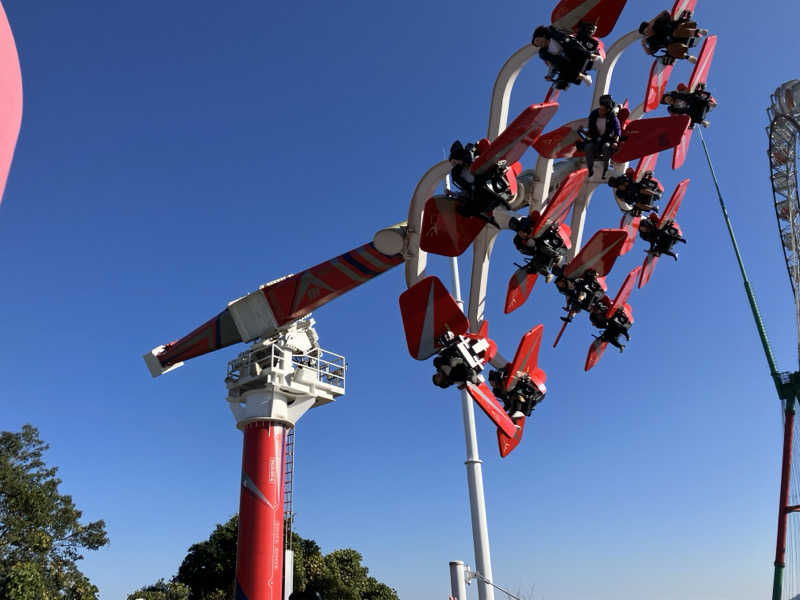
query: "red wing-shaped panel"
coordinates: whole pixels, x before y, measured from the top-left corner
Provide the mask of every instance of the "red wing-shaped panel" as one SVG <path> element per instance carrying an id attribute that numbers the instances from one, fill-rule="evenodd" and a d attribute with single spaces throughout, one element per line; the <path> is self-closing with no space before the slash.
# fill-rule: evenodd
<path id="1" fill-rule="evenodd" d="M 507 168 L 506 177 L 509 183 L 510 192 L 514 196 L 516 196 L 518 192 L 518 185 L 517 176 L 522 172 L 522 166 L 520 162 L 515 162 Z"/>
<path id="2" fill-rule="evenodd" d="M 665 92 L 674 65 L 664 65 L 661 60 L 655 60 L 650 71 L 645 97 L 644 110 L 645 113 L 652 111 L 658 107 Z"/>
<path id="3" fill-rule="evenodd" d="M 580 21 L 596 23 L 597 27 L 596 37 L 605 37 L 612 31 L 626 3 L 626 0 L 561 0 L 556 6 L 551 15 L 551 22 L 557 29 L 572 30 Z"/>
<path id="4" fill-rule="evenodd" d="M 685 12 L 693 13 L 696 5 L 697 0 L 676 0 L 671 11 L 671 15 L 673 19 L 677 19 Z"/>
<path id="5" fill-rule="evenodd" d="M 592 344 L 590 345 L 585 364 L 585 371 L 589 371 L 591 369 L 598 363 L 604 352 L 609 342 L 604 341 L 600 338 L 596 338 Z"/>
<path id="6" fill-rule="evenodd" d="M 521 340 L 514 358 L 509 368 L 509 374 L 506 383 L 505 390 L 511 390 L 516 383 L 517 373 L 525 373 L 539 384 L 544 383 L 546 376 L 542 370 L 537 368 L 538 362 L 538 356 L 542 339 L 543 325 L 540 324 L 530 330 L 523 336 Z"/>
<path id="7" fill-rule="evenodd" d="M 440 255 L 453 257 L 462 254 L 475 239 L 486 224 L 484 220 L 474 217 L 466 217 L 457 212 L 457 201 L 447 196 L 438 195 L 429 199 L 425 206 L 420 241 L 420 248 L 425 251 Z"/>
<path id="8" fill-rule="evenodd" d="M 629 121 L 630 113 L 630 109 L 628 105 L 628 100 L 626 99 L 624 106 L 620 108 L 618 115 L 618 119 L 621 126 L 623 129 Z"/>
<path id="9" fill-rule="evenodd" d="M 481 382 L 479 386 L 476 386 L 470 382 L 467 382 L 467 391 L 493 423 L 509 437 L 513 437 L 516 432 L 516 426 L 501 405 L 485 382 Z"/>
<path id="10" fill-rule="evenodd" d="M 511 313 L 522 305 L 527 299 L 532 291 L 538 277 L 538 273 L 528 273 L 525 268 L 519 268 L 512 276 L 509 281 L 504 309 L 505 314 Z"/>
<path id="11" fill-rule="evenodd" d="M 588 169 L 582 168 L 570 173 L 561 184 L 551 199 L 532 232 L 535 237 L 537 237 L 553 224 L 563 222 L 588 175 Z"/>
<path id="12" fill-rule="evenodd" d="M 654 153 L 641 158 L 636 168 L 635 174 L 634 178 L 637 182 L 641 180 L 645 172 L 650 171 L 654 171 L 658 160 L 659 153 Z"/>
<path id="13" fill-rule="evenodd" d="M 525 417 L 523 416 L 514 421 L 517 426 L 517 430 L 513 437 L 508 436 L 501 428 L 497 427 L 497 432 L 500 455 L 504 458 L 505 457 L 518 446 L 522 438 L 525 424 Z"/>
<path id="14" fill-rule="evenodd" d="M 469 328 L 468 320 L 439 279 L 434 276 L 428 276 L 401 294 L 399 301 L 409 352 L 416 360 L 424 360 L 441 349 L 435 341 L 448 330 L 456 334 L 465 334 Z"/>
<path id="15" fill-rule="evenodd" d="M 637 237 L 638 229 L 641 218 L 640 216 L 633 216 L 632 213 L 625 213 L 621 219 L 620 228 L 625 230 L 627 234 L 627 238 L 620 251 L 620 255 L 623 255 L 630 251 L 634 245 L 636 237 Z"/>
<path id="16" fill-rule="evenodd" d="M 0 113 L 0 202 L 4 191 L 20 129 L 23 104 L 21 71 L 17 51 L 12 32 L 5 13 L 0 4 L 0 105 L 3 109 Z"/>
<path id="17" fill-rule="evenodd" d="M 678 145 L 690 122 L 690 117 L 684 115 L 676 116 L 642 119 L 630 122 L 623 132 L 621 145 L 613 157 L 614 163 L 623 163 L 671 148 Z"/>
<path id="18" fill-rule="evenodd" d="M 688 86 L 690 91 L 694 91 L 698 85 L 706 83 L 717 42 L 717 36 L 713 35 L 706 38 L 693 70 Z"/>
<path id="19" fill-rule="evenodd" d="M 546 134 L 540 136 L 534 143 L 534 149 L 542 156 L 546 158 L 564 158 L 584 155 L 576 149 L 576 144 L 580 139 L 577 133 L 577 129 L 588 127 L 588 120 L 584 118 L 568 123 L 561 127 Z"/>
<path id="20" fill-rule="evenodd" d="M 670 200 L 658 222 L 658 227 L 661 228 L 669 222 L 674 220 L 680 207 L 687 190 L 690 179 L 686 179 L 678 183 L 670 199 Z"/>
<path id="21" fill-rule="evenodd" d="M 673 153 L 672 165 L 672 169 L 676 170 L 681 167 L 684 163 L 689 150 L 690 144 L 692 137 L 693 129 L 686 129 L 681 139 L 679 144 L 675 146 Z"/>
<path id="22" fill-rule="evenodd" d="M 559 106 L 557 102 L 547 102 L 549 103 L 535 104 L 530 106 L 517 117 L 490 145 L 486 150 L 482 151 L 471 167 L 472 173 L 484 173 L 500 160 L 505 160 L 511 163 L 518 161 L 529 147 L 534 143 L 557 110 Z"/>
<path id="23" fill-rule="evenodd" d="M 606 317 L 610 319 L 618 309 L 624 307 L 636 283 L 636 281 L 642 268 L 641 266 L 637 266 L 627 275 L 620 289 L 611 306 L 607 312 Z"/>
<path id="24" fill-rule="evenodd" d="M 578 254 L 564 269 L 564 275 L 569 278 L 575 278 L 592 269 L 600 276 L 605 276 L 612 268 L 627 237 L 627 232 L 622 229 L 601 229 L 595 233 L 589 241 Z"/>
<path id="25" fill-rule="evenodd" d="M 653 254 L 648 254 L 642 266 L 641 274 L 638 286 L 640 288 L 647 284 L 651 277 L 656 263 L 659 257 Z"/>

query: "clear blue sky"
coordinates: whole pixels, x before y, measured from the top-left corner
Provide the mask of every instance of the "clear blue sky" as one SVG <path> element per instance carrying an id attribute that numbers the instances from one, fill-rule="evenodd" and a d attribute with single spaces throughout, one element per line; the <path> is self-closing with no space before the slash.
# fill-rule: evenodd
<path id="1" fill-rule="evenodd" d="M 3 343 L 0 347 L 1 430 L 32 422 L 51 446 L 48 456 L 87 519 L 105 518 L 112 545 L 88 556 L 81 566 L 108 600 L 175 573 L 187 549 L 237 510 L 241 439 L 224 400 L 226 363 L 243 345 L 196 360 L 154 381 L 140 358 L 149 348 L 180 336 L 267 280 L 307 267 L 368 241 L 377 229 L 404 219 L 416 181 L 452 141 L 485 135 L 491 87 L 502 63 L 548 18 L 552 2 L 500 0 L 480 8 L 450 0 L 389 3 L 142 1 L 134 3 L 4 1 L 19 46 L 25 90 L 23 127 L 0 215 L 0 270 L 3 274 Z M 494 429 L 478 415 L 496 581 L 511 590 L 535 588 L 537 600 L 670 598 L 743 600 L 770 593 L 781 447 L 779 411 L 699 144 L 694 144 L 686 166 L 674 174 L 663 156 L 657 172 L 669 191 L 684 176 L 693 179 L 678 219 L 688 239 L 677 264 L 663 258 L 649 286 L 633 293 L 633 339 L 623 356 L 611 350 L 589 375 L 581 370 L 592 332 L 586 318 L 577 319 L 556 351 L 544 344 L 540 364 L 547 371 L 549 394 L 528 425 L 524 443 L 505 461 L 497 456 Z M 396 300 L 405 282 L 399 268 L 316 312 L 322 345 L 347 356 L 350 366 L 347 396 L 303 418 L 297 432 L 296 493 L 297 530 L 329 551 L 346 545 L 361 550 L 372 574 L 398 589 L 403 600 L 446 599 L 450 559 L 473 563 L 458 394 L 432 388 L 430 365 L 413 362 L 407 354 Z M 781 369 L 796 368 L 795 321 L 771 200 L 764 128 L 769 95 L 781 82 L 798 76 L 795 4 L 700 0 L 696 17 L 720 39 L 709 85 L 720 103 L 706 134 Z M 499 238 L 490 278 L 489 331 L 509 356 L 523 331 L 542 321 L 547 341 L 557 333 L 560 300 L 552 287 L 540 285 L 524 309 L 503 317 L 502 300 L 515 256 L 508 233 Z M 620 59 L 612 93 L 636 104 L 643 96 L 649 61 L 636 46 Z M 512 114 L 545 97 L 544 66 L 535 60 L 521 74 L 512 99 Z M 619 222 L 618 211 L 607 188 L 594 197 L 587 232 Z M 667 6 L 651 0 L 631 0 L 612 39 Z M 585 88 L 568 90 L 553 126 L 585 115 L 591 92 Z M 644 255 L 639 244 L 608 278 L 612 291 Z M 688 79 L 689 65 L 679 64 L 672 82 Z"/>

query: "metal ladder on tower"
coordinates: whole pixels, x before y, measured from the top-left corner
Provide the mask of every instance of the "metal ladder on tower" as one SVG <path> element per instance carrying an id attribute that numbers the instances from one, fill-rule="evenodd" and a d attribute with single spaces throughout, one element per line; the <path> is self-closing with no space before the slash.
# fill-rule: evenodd
<path id="1" fill-rule="evenodd" d="M 292 549 L 292 527 L 294 514 L 292 505 L 293 493 L 293 472 L 294 458 L 295 428 L 293 427 L 288 430 L 286 437 L 284 463 L 284 547 L 287 551 Z"/>

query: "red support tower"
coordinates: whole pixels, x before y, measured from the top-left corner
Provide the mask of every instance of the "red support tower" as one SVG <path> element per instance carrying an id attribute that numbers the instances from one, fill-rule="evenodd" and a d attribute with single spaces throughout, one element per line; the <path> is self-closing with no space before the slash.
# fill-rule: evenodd
<path id="1" fill-rule="evenodd" d="M 236 600 L 283 600 L 291 591 L 291 577 L 284 586 L 284 458 L 287 433 L 307 410 L 332 401 L 345 392 L 345 357 L 320 349 L 312 318 L 298 322 L 277 336 L 256 344 L 229 363 L 226 381 L 229 405 L 244 436 L 240 498 L 240 520 L 236 572 Z"/>

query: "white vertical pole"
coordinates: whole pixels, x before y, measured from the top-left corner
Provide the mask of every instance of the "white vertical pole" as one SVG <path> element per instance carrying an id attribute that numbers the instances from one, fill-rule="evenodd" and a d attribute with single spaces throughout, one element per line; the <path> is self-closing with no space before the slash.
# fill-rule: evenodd
<path id="1" fill-rule="evenodd" d="M 476 569 L 488 582 L 493 580 L 482 474 L 481 461 L 479 457 L 475 424 L 474 406 L 471 398 L 466 390 L 461 390 L 462 410 L 464 422 L 467 478 L 469 494 Z M 454 293 L 457 304 L 463 310 L 458 269 L 458 262 L 456 257 L 451 257 L 451 267 Z M 478 582 L 479 600 L 494 600 L 493 589 L 480 578 Z"/>
<path id="2" fill-rule="evenodd" d="M 466 565 L 461 561 L 450 561 L 451 591 L 452 600 L 467 600 L 466 585 Z"/>

